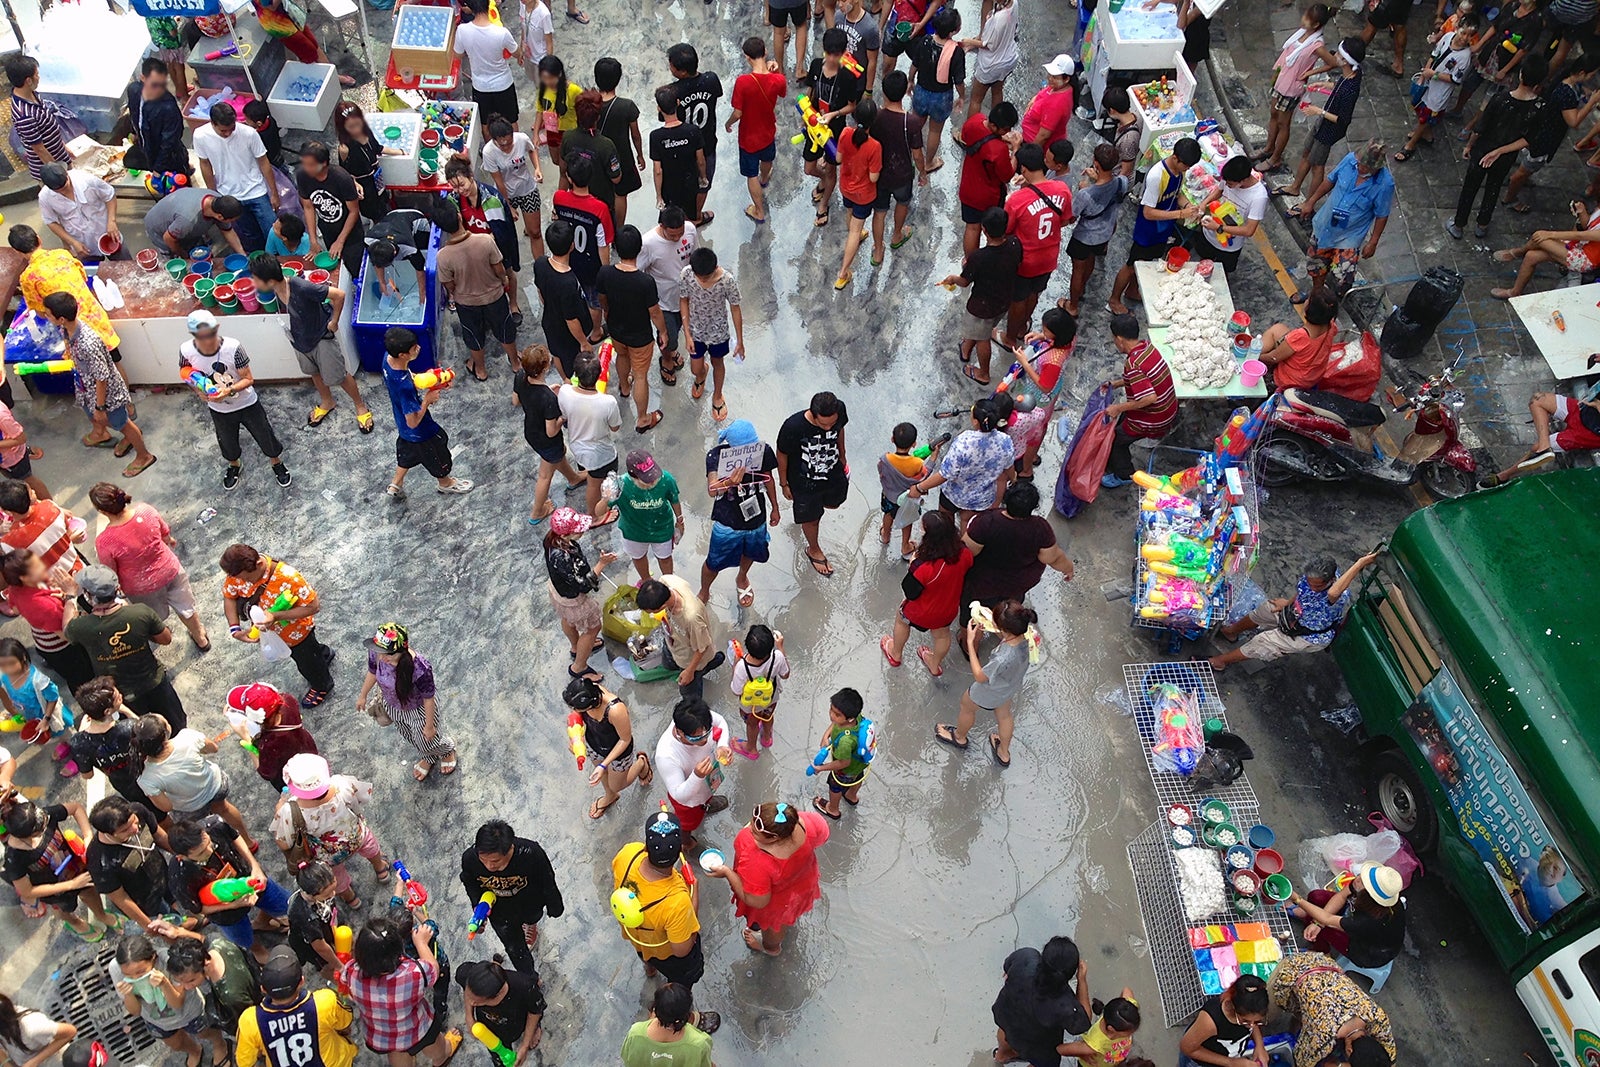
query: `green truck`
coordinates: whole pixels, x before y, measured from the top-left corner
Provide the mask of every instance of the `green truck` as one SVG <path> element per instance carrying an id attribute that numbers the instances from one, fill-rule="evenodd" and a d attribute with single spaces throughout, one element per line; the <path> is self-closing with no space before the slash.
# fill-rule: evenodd
<path id="1" fill-rule="evenodd" d="M 1600 662 L 1600 594 L 1593 576 L 1600 561 L 1600 469 L 1521 477 L 1502 488 L 1432 505 L 1401 522 L 1381 563 L 1369 570 L 1332 649 L 1363 716 L 1368 737 L 1362 754 L 1375 804 L 1428 860 L 1428 871 L 1445 877 L 1471 912 L 1561 1067 L 1600 1067 L 1600 902 L 1594 894 L 1600 872 L 1600 710 L 1595 683 Z"/>

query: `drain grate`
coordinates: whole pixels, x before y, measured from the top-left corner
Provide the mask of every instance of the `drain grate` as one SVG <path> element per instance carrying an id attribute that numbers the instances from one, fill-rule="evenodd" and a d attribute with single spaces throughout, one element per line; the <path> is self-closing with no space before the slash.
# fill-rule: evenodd
<path id="1" fill-rule="evenodd" d="M 47 999 L 45 1011 L 50 1017 L 73 1024 L 81 1037 L 101 1041 L 114 1060 L 123 1065 L 132 1065 L 144 1058 L 144 1052 L 159 1043 L 140 1018 L 129 1016 L 111 981 L 108 966 L 114 959 L 114 949 L 108 946 L 95 951 L 86 946 L 71 951 L 54 975 L 55 984 Z"/>

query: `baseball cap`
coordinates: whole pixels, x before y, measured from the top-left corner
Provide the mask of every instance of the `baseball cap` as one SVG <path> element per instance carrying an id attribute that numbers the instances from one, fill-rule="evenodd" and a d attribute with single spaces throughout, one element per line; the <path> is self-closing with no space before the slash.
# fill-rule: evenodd
<path id="1" fill-rule="evenodd" d="M 628 452 L 626 458 L 626 466 L 629 475 L 639 481 L 647 485 L 653 484 L 660 479 L 661 471 L 650 452 L 642 449 L 635 449 Z"/>
<path id="2" fill-rule="evenodd" d="M 78 576 L 78 583 L 81 590 L 90 600 L 104 603 L 116 598 L 118 591 L 118 581 L 114 572 L 103 566 L 94 566 L 88 568 Z"/>
<path id="3" fill-rule="evenodd" d="M 584 533 L 593 525 L 593 518 L 589 515 L 581 513 L 569 507 L 559 507 L 550 516 L 550 524 L 552 532 L 563 537 L 575 536 Z"/>
<path id="4" fill-rule="evenodd" d="M 1364 891 L 1378 904 L 1385 907 L 1393 906 L 1399 899 L 1404 887 L 1400 874 L 1393 868 L 1375 863 L 1367 862 L 1358 866 L 1354 872 Z"/>
<path id="5" fill-rule="evenodd" d="M 262 724 L 267 714 L 280 705 L 282 701 L 282 693 L 268 683 L 257 683 L 235 686 L 229 692 L 226 699 L 226 705 L 229 710 L 242 716 L 248 721 L 258 725 Z"/>
<path id="6" fill-rule="evenodd" d="M 682 830 L 678 820 L 670 811 L 662 810 L 652 815 L 647 822 L 644 835 L 645 850 L 650 863 L 657 867 L 668 868 L 677 862 L 682 850 Z"/>
<path id="7" fill-rule="evenodd" d="M 331 774 L 327 760 L 321 756 L 313 753 L 300 753 L 293 756 L 284 764 L 282 773 L 288 792 L 298 799 L 315 799 L 324 795 L 331 786 Z"/>
<path id="8" fill-rule="evenodd" d="M 196 333 L 202 330 L 213 330 L 219 327 L 218 319 L 209 311 L 202 309 L 197 309 L 189 314 L 186 325 L 189 332 Z"/>
<path id="9" fill-rule="evenodd" d="M 302 980 L 302 970 L 301 965 L 292 948 L 286 945 L 280 945 L 273 948 L 261 969 L 261 989 L 270 996 L 285 996 L 294 992 L 299 986 Z"/>
<path id="10" fill-rule="evenodd" d="M 409 634 L 407 628 L 395 622 L 386 622 L 380 626 L 370 642 L 377 651 L 388 654 L 398 653 L 409 646 Z"/>
<path id="11" fill-rule="evenodd" d="M 1076 72 L 1077 64 L 1071 56 L 1063 53 L 1058 55 L 1042 68 L 1048 73 L 1057 76 L 1071 76 Z"/>

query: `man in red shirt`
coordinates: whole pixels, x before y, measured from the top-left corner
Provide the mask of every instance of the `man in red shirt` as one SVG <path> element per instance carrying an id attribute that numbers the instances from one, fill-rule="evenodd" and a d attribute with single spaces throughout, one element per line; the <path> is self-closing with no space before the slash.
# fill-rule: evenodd
<path id="1" fill-rule="evenodd" d="M 1016 106 L 1003 100 L 991 109 L 987 116 L 973 115 L 963 123 L 959 139 L 964 155 L 958 189 L 964 233 L 964 254 L 970 256 L 979 246 L 982 216 L 988 208 L 1002 206 L 1008 184 L 1016 171 L 1011 152 L 1022 140 L 1016 129 L 1019 119 Z"/>
<path id="2" fill-rule="evenodd" d="M 1121 377 L 1110 383 L 1114 388 L 1124 388 L 1127 400 L 1107 406 L 1105 414 L 1118 419 L 1105 473 L 1101 483 L 1106 489 L 1130 485 L 1135 468 L 1131 454 L 1131 442 L 1141 438 L 1157 440 L 1165 436 L 1177 418 L 1178 405 L 1170 369 L 1153 343 L 1141 339 L 1138 321 L 1132 314 L 1112 315 L 1110 324 L 1114 345 L 1126 358 Z"/>
<path id="3" fill-rule="evenodd" d="M 751 71 L 736 78 L 731 99 L 732 110 L 724 128 L 731 133 L 737 121 L 740 174 L 746 178 L 752 204 L 744 210 L 746 215 L 759 225 L 767 222 L 763 189 L 769 184 L 775 154 L 776 128 L 775 110 L 778 99 L 787 95 L 787 79 L 778 69 L 778 64 L 767 59 L 765 42 L 752 35 L 741 47 Z"/>
<path id="4" fill-rule="evenodd" d="M 610 211 L 600 199 L 591 195 L 589 188 L 594 176 L 592 166 L 586 158 L 574 157 L 567 163 L 566 174 L 571 188 L 558 190 L 552 199 L 554 217 L 570 222 L 574 228 L 574 241 L 570 262 L 586 301 L 591 308 L 599 306 L 597 283 L 600 268 L 610 262 L 609 246 L 614 238 L 613 218 Z"/>
<path id="5" fill-rule="evenodd" d="M 1045 178 L 1044 149 L 1035 143 L 1024 143 L 1015 150 L 1016 165 L 1023 184 L 1006 199 L 1005 207 L 1008 218 L 1008 232 L 1020 239 L 1023 253 L 1007 321 L 1005 343 L 1010 347 L 1020 342 L 1040 297 L 1058 264 L 1063 230 L 1073 222 L 1071 190 L 1064 182 Z"/>

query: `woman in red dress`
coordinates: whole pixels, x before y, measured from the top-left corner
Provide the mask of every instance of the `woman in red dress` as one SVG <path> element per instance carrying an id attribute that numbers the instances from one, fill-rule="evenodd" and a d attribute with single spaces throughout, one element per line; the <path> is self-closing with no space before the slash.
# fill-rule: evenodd
<path id="1" fill-rule="evenodd" d="M 728 880 L 737 914 L 746 920 L 745 941 L 750 949 L 772 956 L 779 956 L 785 932 L 820 899 L 820 879 L 815 850 L 829 839 L 827 820 L 812 811 L 802 812 L 787 802 L 767 802 L 754 809 L 750 822 L 735 838 L 733 863 L 706 872 L 711 876 Z"/>

